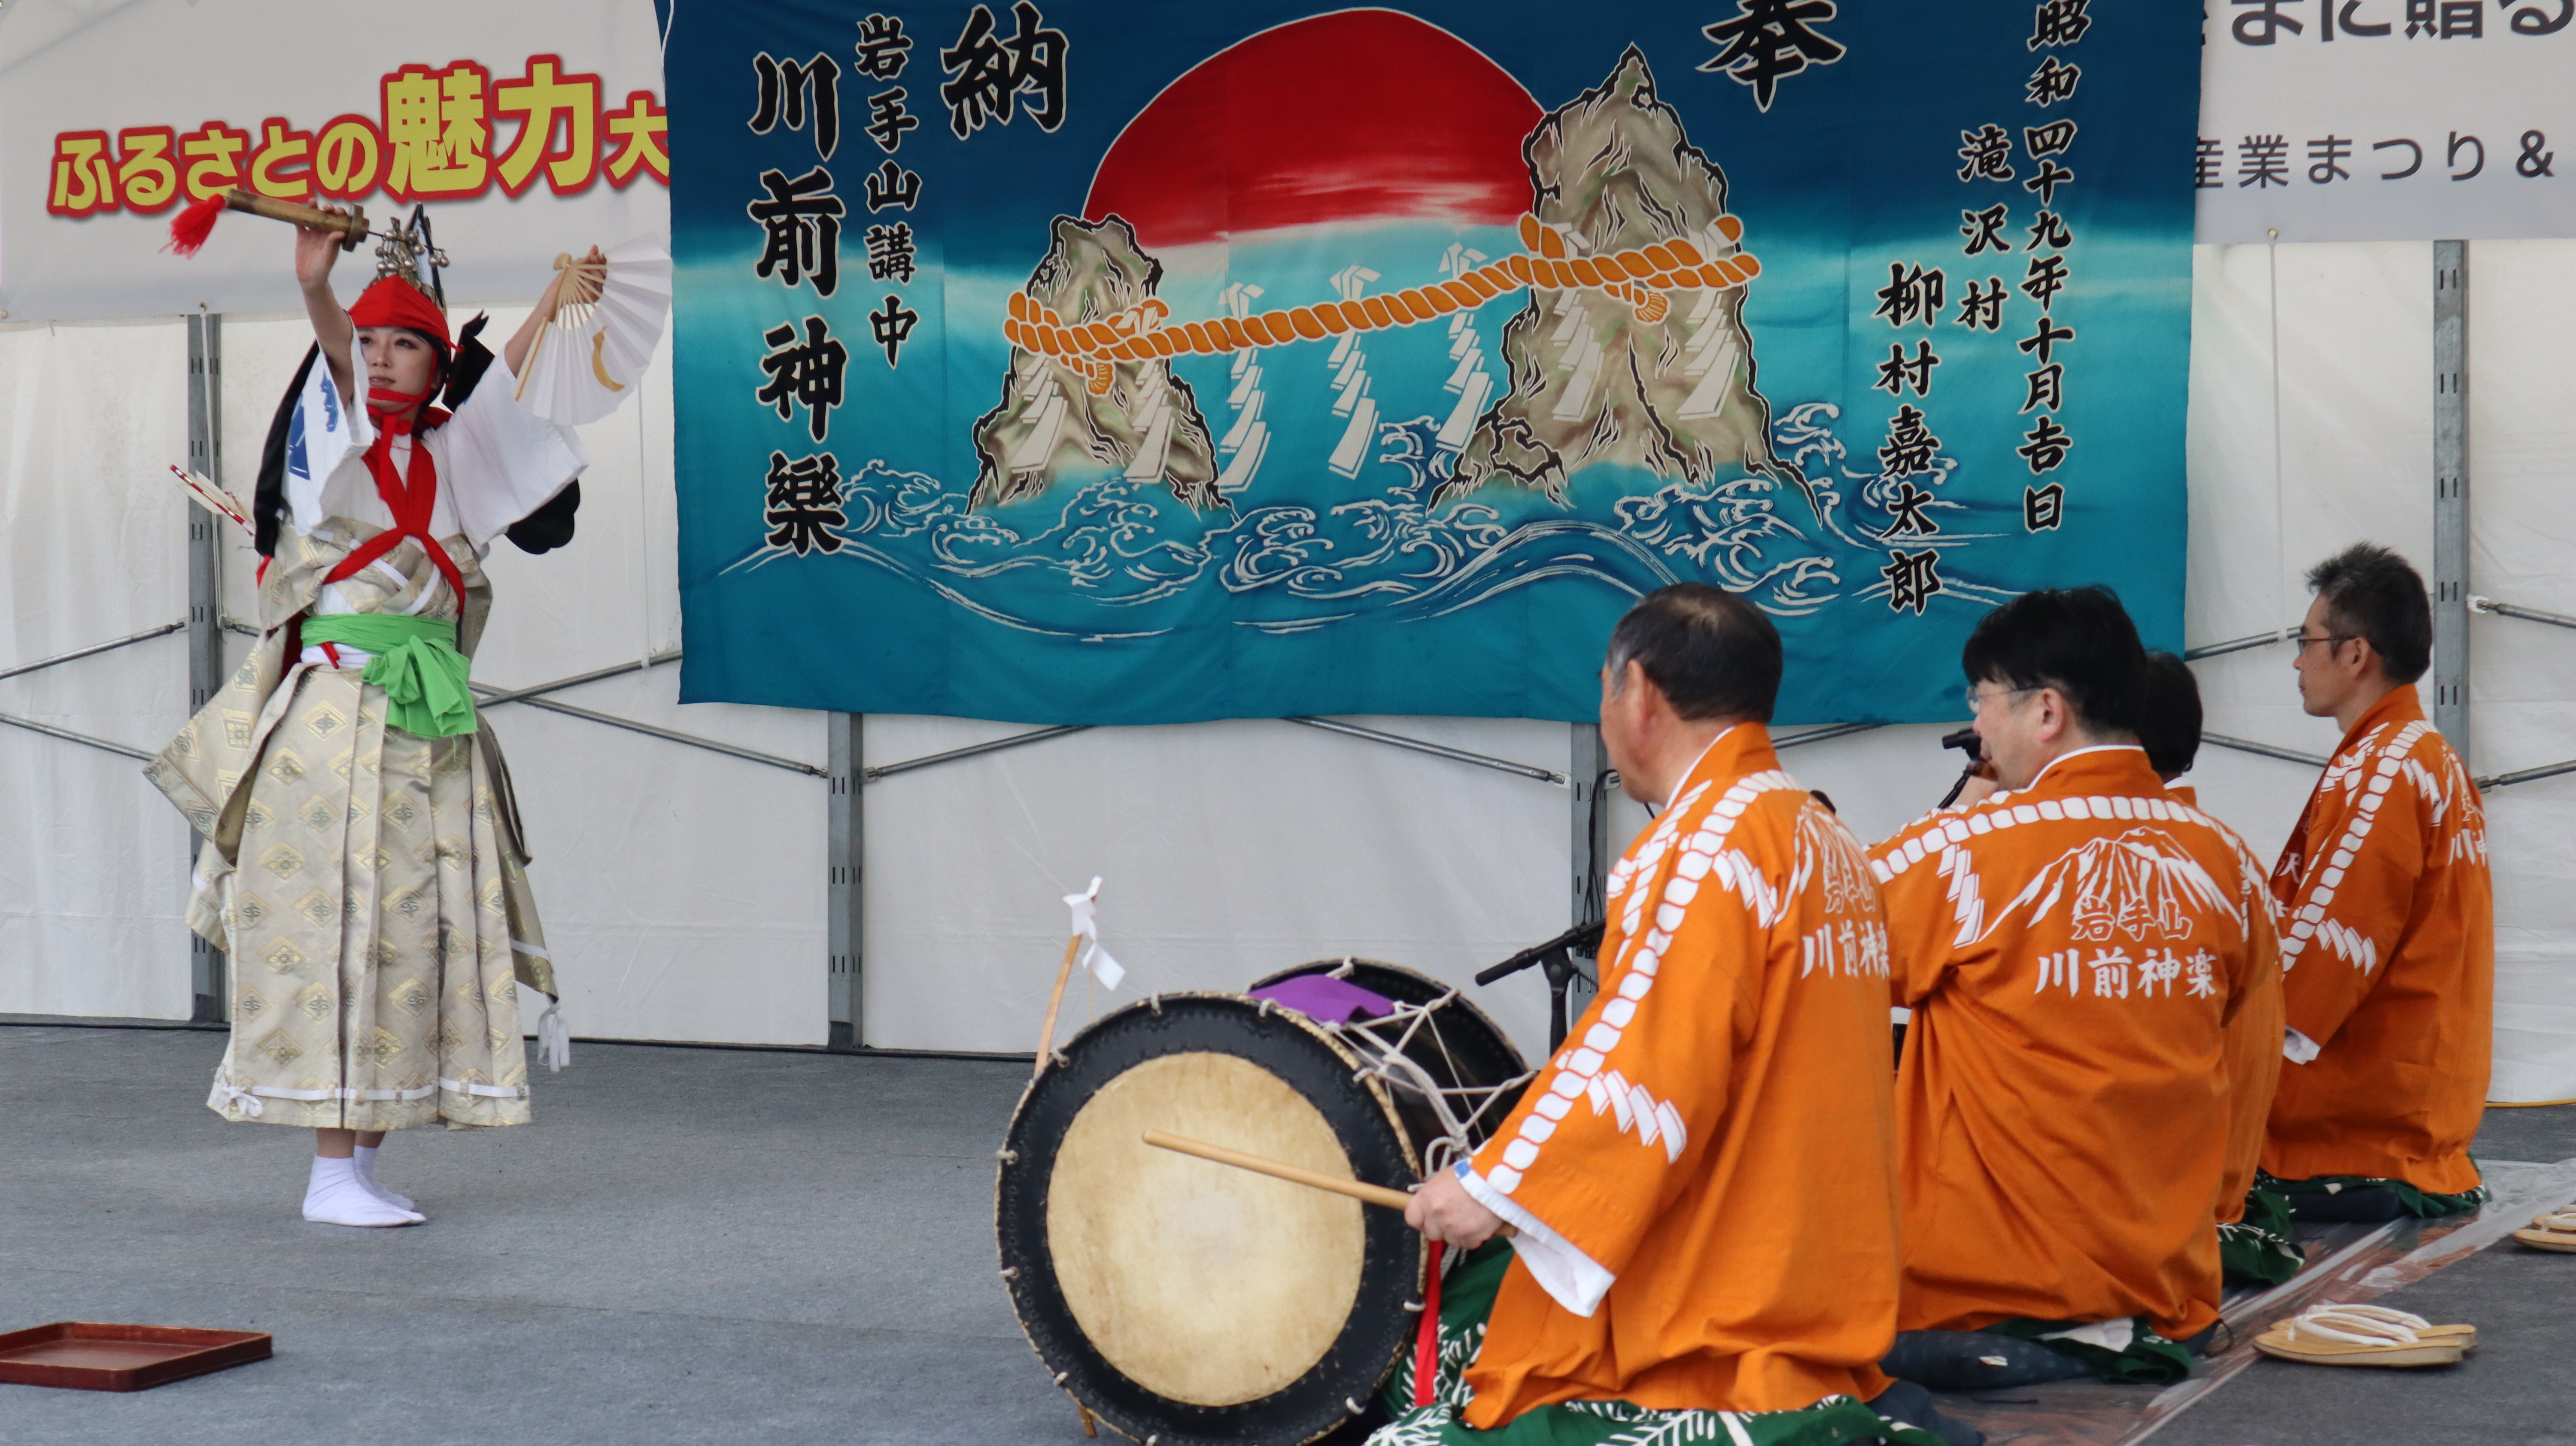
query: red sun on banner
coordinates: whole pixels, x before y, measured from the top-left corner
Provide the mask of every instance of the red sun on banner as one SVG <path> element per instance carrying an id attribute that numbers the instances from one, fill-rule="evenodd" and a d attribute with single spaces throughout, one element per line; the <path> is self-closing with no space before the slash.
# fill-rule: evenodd
<path id="1" fill-rule="evenodd" d="M 1357 9 L 1295 22 L 1247 38 L 1191 68 L 1139 112 L 1108 150 L 1095 175 L 1083 215 L 1094 222 L 1114 213 L 1127 220 L 1148 250 L 1202 243 L 1253 232 L 1334 221 L 1433 217 L 1510 224 L 1531 205 L 1530 185 L 1520 146 L 1543 113 L 1525 87 L 1475 48 L 1443 29 L 1393 11 Z"/>

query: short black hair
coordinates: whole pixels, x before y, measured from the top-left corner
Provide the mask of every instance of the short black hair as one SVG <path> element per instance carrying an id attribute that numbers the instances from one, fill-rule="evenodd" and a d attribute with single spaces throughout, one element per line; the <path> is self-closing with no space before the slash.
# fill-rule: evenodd
<path id="1" fill-rule="evenodd" d="M 2385 675 L 2392 683 L 2409 684 L 2421 677 L 2430 663 L 2432 628 L 2428 597 L 2421 576 L 2399 553 L 2364 541 L 2316 565 L 2307 575 L 2308 587 L 2326 602 L 2333 631 L 2365 639 L 2380 657 Z"/>
<path id="2" fill-rule="evenodd" d="M 1777 630 L 1768 617 L 1746 599 L 1705 583 L 1681 583 L 1659 589 L 1643 598 L 1615 625 L 1606 657 L 1615 687 L 1630 661 L 1636 661 L 1683 719 L 1743 718 L 1767 724 L 1772 718 L 1783 669 L 1783 650 Z"/>
<path id="3" fill-rule="evenodd" d="M 2191 770 L 2202 736 L 2204 713 L 2195 675 L 2183 658 L 2169 651 L 2156 650 L 2147 652 L 2142 680 L 2143 696 L 2137 733 L 2153 768 L 2160 777 L 2170 778 Z"/>
<path id="4" fill-rule="evenodd" d="M 2002 604 L 1979 621 L 1963 648 L 1962 667 L 1970 683 L 1996 683 L 2017 689 L 2054 688 L 2067 699 L 2088 732 L 2138 732 L 2145 656 L 2135 626 L 2111 589 L 2093 585 L 2074 589 L 2047 589 L 2025 593 Z"/>

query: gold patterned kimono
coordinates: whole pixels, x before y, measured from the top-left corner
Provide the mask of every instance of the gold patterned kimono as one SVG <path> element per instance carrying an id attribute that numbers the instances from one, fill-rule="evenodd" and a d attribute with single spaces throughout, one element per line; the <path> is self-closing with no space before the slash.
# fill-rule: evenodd
<path id="1" fill-rule="evenodd" d="M 440 537 L 464 584 L 462 605 L 416 539 L 334 584 L 325 575 L 382 527 L 321 509 L 362 510 L 364 422 L 346 455 L 312 459 L 333 481 L 296 478 L 297 525 L 282 528 L 258 598 L 262 634 L 249 659 L 145 770 L 203 835 L 187 922 L 230 955 L 232 1037 L 207 1104 L 229 1120 L 375 1132 L 445 1121 L 452 1126 L 522 1125 L 531 1119 L 519 986 L 557 992 L 524 868 L 527 855 L 505 764 L 487 719 L 471 734 L 426 739 L 387 725 L 385 692 L 362 680 L 360 663 L 287 655 L 291 623 L 321 602 L 325 612 L 405 613 L 457 623 L 457 649 L 470 657 L 487 619 L 491 595 L 474 540 L 462 531 Z M 495 411 L 508 403 L 506 369 L 497 365 L 467 407 L 506 430 L 524 425 Z M 438 449 L 475 451 L 476 426 Z M 578 450 L 541 457 L 557 473 Z"/>

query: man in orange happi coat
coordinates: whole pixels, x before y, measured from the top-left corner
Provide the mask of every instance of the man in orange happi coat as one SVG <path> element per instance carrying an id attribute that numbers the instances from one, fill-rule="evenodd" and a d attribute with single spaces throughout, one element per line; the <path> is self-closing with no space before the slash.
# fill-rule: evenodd
<path id="1" fill-rule="evenodd" d="M 1517 1231 L 1479 1352 L 1438 1404 L 1409 1413 L 1387 1430 L 1401 1440 L 1575 1443 L 1648 1427 L 1673 1442 L 1942 1442 L 1927 1397 L 1892 1385 L 1876 1368 L 1896 1329 L 1898 1266 L 1883 919 L 1865 858 L 1842 824 L 1780 769 L 1766 731 L 1783 663 L 1777 631 L 1753 605 L 1715 588 L 1687 583 L 1650 594 L 1617 625 L 1602 678 L 1601 734 L 1626 791 L 1662 811 L 1610 874 L 1598 998 L 1482 1151 L 1421 1187 L 1407 1218 L 1432 1238 L 1472 1249 L 1508 1222 Z"/>
<path id="2" fill-rule="evenodd" d="M 2256 1183 L 2267 1121 L 2282 1062 L 2280 1046 L 2285 1030 L 2282 982 L 2277 960 L 2267 960 L 2226 1029 L 2222 1056 L 2229 1094 L 2226 1148 L 2216 1214 L 2222 1266 L 2227 1283 L 2279 1284 L 2297 1273 L 2305 1257 L 2291 1235 L 2288 1201 Z M 2197 789 L 2174 781 L 2192 770 L 2203 734 L 2203 711 L 2195 677 L 2182 656 L 2158 650 L 2147 655 L 2138 735 L 2151 767 L 2166 784 L 2169 799 L 2199 809 Z M 2268 872 L 2232 830 L 2243 868 L 2256 873 Z"/>
<path id="3" fill-rule="evenodd" d="M 2186 1345 L 2216 1323 L 2221 1281 L 2216 1219 L 2227 1170 L 2229 1106 L 2222 1031 L 2273 963 L 2274 939 L 2262 873 L 2224 826 L 2170 797 L 2137 740 L 2145 659 L 2132 623 L 2107 589 L 2026 593 L 1981 620 L 1962 653 L 1977 730 L 2001 788 L 1968 809 L 1932 814 L 1871 852 L 1888 911 L 1895 1002 L 1914 1009 L 1897 1091 L 1905 1264 L 1900 1340 L 1887 1369 L 1937 1389 L 1973 1389 L 2085 1374 L 2130 1381 L 2176 1380 L 2189 1369 Z"/>
<path id="4" fill-rule="evenodd" d="M 2263 1165 L 2303 1219 L 2369 1220 L 2466 1212 L 2485 1197 L 2468 1147 L 2479 1126 L 2492 1061 L 2493 907 L 2482 802 L 2457 753 L 2428 724 L 2413 684 L 2429 664 L 2432 620 L 2418 573 L 2393 551 L 2362 543 L 2317 566 L 2296 664 L 2305 711 L 2335 718 L 2346 735 L 2293 831 L 2271 881 L 2285 909 L 2287 1057 L 2269 1122 Z"/>

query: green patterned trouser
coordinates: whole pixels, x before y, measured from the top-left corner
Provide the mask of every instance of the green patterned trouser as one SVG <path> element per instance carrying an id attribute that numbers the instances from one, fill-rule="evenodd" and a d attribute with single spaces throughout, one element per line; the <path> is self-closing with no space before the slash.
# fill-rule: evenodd
<path id="1" fill-rule="evenodd" d="M 2014 1318 L 1980 1327 L 1981 1331 L 2035 1342 L 2081 1362 L 2100 1380 L 2121 1384 L 2172 1384 L 2190 1376 L 2192 1357 L 2186 1346 L 2158 1335 L 2139 1317 L 2132 1322 L 2133 1333 L 2125 1348 L 2116 1351 L 2101 1345 L 2053 1336 L 2079 1327 L 2085 1323 Z"/>
<path id="2" fill-rule="evenodd" d="M 2227 1284 L 2279 1285 L 2294 1277 L 2305 1263 L 2304 1251 L 2292 1238 L 2292 1218 L 2287 1198 L 2259 1184 L 2249 1189 L 2245 1210 L 2239 1222 L 2218 1225 L 2223 1276 Z"/>
<path id="3" fill-rule="evenodd" d="M 2443 1194 L 2424 1191 L 2402 1180 L 2348 1176 L 2323 1176 L 2300 1180 L 2281 1180 L 2265 1172 L 2257 1172 L 2257 1188 L 2278 1193 L 2294 1203 L 2303 1194 L 2336 1193 L 2346 1189 L 2375 1187 L 2388 1189 L 2398 1197 L 2412 1215 L 2421 1218 L 2436 1218 L 2472 1212 L 2488 1202 L 2493 1196 L 2483 1183 L 2463 1193 Z"/>
<path id="4" fill-rule="evenodd" d="M 1414 1356 L 1409 1350 L 1380 1393 L 1394 1421 L 1371 1436 L 1367 1446 L 1700 1446 L 1844 1446 L 1848 1443 L 1883 1441 L 1892 1446 L 1943 1446 L 1938 1435 L 1888 1420 L 1852 1397 L 1831 1397 L 1805 1409 L 1758 1413 L 1648 1409 L 1620 1401 L 1572 1402 L 1532 1409 L 1491 1432 L 1472 1429 L 1457 1417 L 1471 1397 L 1462 1376 L 1482 1347 L 1493 1302 L 1512 1257 L 1509 1245 L 1498 1238 L 1460 1260 L 1444 1279 L 1432 1406 L 1414 1407 Z"/>

